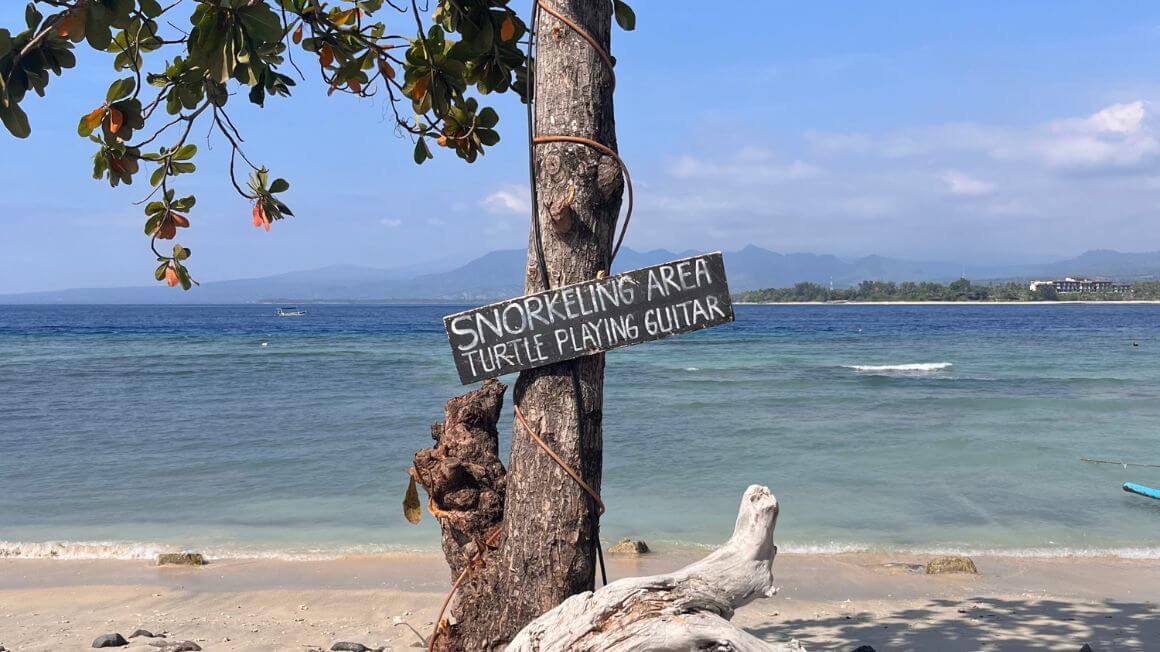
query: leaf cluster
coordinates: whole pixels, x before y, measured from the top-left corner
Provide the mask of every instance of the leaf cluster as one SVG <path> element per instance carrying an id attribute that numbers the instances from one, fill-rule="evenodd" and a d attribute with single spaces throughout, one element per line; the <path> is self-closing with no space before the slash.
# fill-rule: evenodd
<path id="1" fill-rule="evenodd" d="M 32 132 L 22 104 L 29 90 L 43 96 L 51 76 L 76 66 L 75 48 L 83 45 L 112 55 L 112 68 L 122 75 L 111 84 L 102 103 L 78 118 L 78 134 L 94 143 L 93 176 L 115 186 L 130 183 L 147 168 L 151 190 L 146 200 L 145 230 L 152 240 L 172 238 L 194 203 L 173 199 L 176 177 L 195 172 L 197 147 L 186 142 L 196 122 L 207 120 L 211 132 L 230 146 L 229 180 L 239 195 L 252 203 L 253 224 L 266 228 L 293 213 L 278 195 L 290 187 L 283 178 L 269 182 L 266 167 L 255 164 L 241 147 L 244 140 L 229 115 L 230 101 L 240 94 L 259 107 L 272 97 L 288 97 L 297 84 L 292 73 L 306 79 L 294 55 L 314 63 L 329 95 L 338 92 L 364 97 L 382 94 L 393 115 L 397 133 L 413 141 L 412 159 L 419 164 L 434 157 L 429 140 L 470 164 L 500 142 L 499 113 L 479 102 L 493 93 L 515 92 L 526 101 L 529 63 L 524 48 L 529 28 L 504 0 L 437 0 L 428 14 L 416 1 L 397 5 L 395 0 L 170 0 L 163 6 L 159 0 L 34 0 L 26 5 L 24 28 L 15 34 L 0 27 L 0 119 L 11 134 L 22 139 Z M 183 267 L 189 250 L 175 245 L 175 254 L 158 254 L 160 280 L 174 276 L 186 290 L 192 283 Z M 613 0 L 616 22 L 627 31 L 635 27 L 635 14 L 622 0 Z M 249 183 L 240 183 L 236 168 L 249 166 Z"/>

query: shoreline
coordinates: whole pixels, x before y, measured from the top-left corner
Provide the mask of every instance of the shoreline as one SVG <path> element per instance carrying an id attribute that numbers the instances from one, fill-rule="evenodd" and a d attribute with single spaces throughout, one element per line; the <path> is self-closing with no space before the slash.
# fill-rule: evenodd
<path id="1" fill-rule="evenodd" d="M 222 561 L 202 567 L 158 567 L 146 561 L 92 560 L 0 560 L 0 643 L 12 650 L 83 649 L 98 635 L 115 632 L 127 635 L 138 627 L 170 633 L 170 640 L 196 640 L 205 650 L 299 650 L 343 640 L 398 650 L 419 646 L 419 633 L 426 635 L 450 583 L 449 572 L 439 555 L 393 559 L 349 559 L 330 561 Z M 866 643 L 879 649 L 1002 650 L 1078 649 L 1085 641 L 1097 649 L 1146 649 L 1147 641 L 1160 640 L 1160 559 L 975 557 L 980 575 L 925 575 L 921 569 L 930 556 L 873 553 L 803 554 L 779 553 L 773 568 L 780 594 L 739 608 L 733 622 L 768 641 L 798 638 L 810 650 L 849 650 Z M 704 553 L 608 557 L 610 579 L 671 571 Z M 138 640 L 130 649 L 150 650 Z"/>
<path id="2" fill-rule="evenodd" d="M 305 563 L 357 561 L 393 563 L 414 560 L 441 559 L 442 552 L 436 545 L 414 546 L 365 545 L 327 549 L 241 547 L 227 548 L 212 546 L 184 546 L 154 542 L 52 540 L 40 542 L 0 541 L 0 562 L 127 562 L 152 563 L 160 553 L 199 553 L 210 562 L 228 564 L 260 562 Z M 929 546 L 852 543 L 801 544 L 791 542 L 779 544 L 780 554 L 786 555 L 823 557 L 849 555 L 921 557 L 942 556 L 962 556 L 1007 559 L 1052 560 L 1081 560 L 1088 559 L 1152 561 L 1160 562 L 1160 546 L 1116 546 L 1084 548 L 1035 546 L 1002 548 L 938 545 Z M 690 559 L 715 551 L 719 544 L 648 539 L 652 557 Z M 602 542 L 606 549 L 616 540 L 607 540 Z"/>

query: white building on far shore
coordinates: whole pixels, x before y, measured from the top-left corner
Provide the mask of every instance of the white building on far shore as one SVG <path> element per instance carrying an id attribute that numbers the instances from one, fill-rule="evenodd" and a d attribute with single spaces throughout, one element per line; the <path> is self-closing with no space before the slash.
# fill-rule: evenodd
<path id="1" fill-rule="evenodd" d="M 1029 286 L 1030 291 L 1035 292 L 1044 287 L 1053 287 L 1057 293 L 1104 293 L 1125 294 L 1131 292 L 1131 284 L 1119 284 L 1112 281 L 1068 277 L 1062 280 L 1032 281 Z"/>

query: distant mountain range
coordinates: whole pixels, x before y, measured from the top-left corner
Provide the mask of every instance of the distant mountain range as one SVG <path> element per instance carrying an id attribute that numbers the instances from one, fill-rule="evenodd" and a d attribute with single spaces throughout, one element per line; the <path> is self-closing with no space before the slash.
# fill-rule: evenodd
<path id="1" fill-rule="evenodd" d="M 73 303 L 135 304 L 206 303 L 417 302 L 470 303 L 521 295 L 527 253 L 522 250 L 493 251 L 451 270 L 432 273 L 421 267 L 381 269 L 342 265 L 288 273 L 260 278 L 207 282 L 187 294 L 162 286 L 80 289 L 0 295 L 0 303 L 18 304 Z M 864 280 L 950 282 L 964 273 L 973 280 L 1004 280 L 1077 276 L 1104 277 L 1128 281 L 1160 278 L 1160 252 L 1124 253 L 1107 250 L 1091 250 L 1077 257 L 1047 264 L 1023 265 L 967 265 L 960 263 L 911 261 L 875 256 L 850 259 L 807 253 L 783 254 L 752 246 L 724 254 L 731 290 L 736 291 L 789 286 L 805 280 L 844 288 Z M 674 252 L 660 249 L 644 252 L 623 248 L 616 262 L 616 271 L 634 269 L 700 253 L 696 251 Z"/>

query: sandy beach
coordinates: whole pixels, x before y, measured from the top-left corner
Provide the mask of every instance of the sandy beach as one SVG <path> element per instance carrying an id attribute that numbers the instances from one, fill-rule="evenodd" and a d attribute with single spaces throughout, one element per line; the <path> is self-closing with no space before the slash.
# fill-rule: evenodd
<path id="1" fill-rule="evenodd" d="M 290 650 L 327 649 L 338 640 L 395 650 L 421 647 L 420 636 L 428 633 L 448 583 L 445 567 L 436 556 L 350 558 L 331 561 L 220 561 L 201 568 L 159 567 L 145 561 L 0 560 L 0 644 L 12 651 L 88 649 L 96 636 L 116 632 L 127 636 L 138 628 L 197 643 L 206 650 Z M 838 555 L 780 554 L 774 566 L 780 593 L 739 609 L 734 621 L 767 641 L 797 638 L 810 650 L 847 651 L 868 643 L 878 650 L 1077 650 L 1086 642 L 1095 650 L 1160 650 L 1160 561 L 1104 558 L 975 557 L 980 575 L 927 575 L 922 572 L 923 557 L 857 553 Z M 665 553 L 636 559 L 610 558 L 612 578 L 668 571 L 688 562 L 692 556 Z M 140 638 L 132 640 L 131 648 L 152 649 Z"/>

